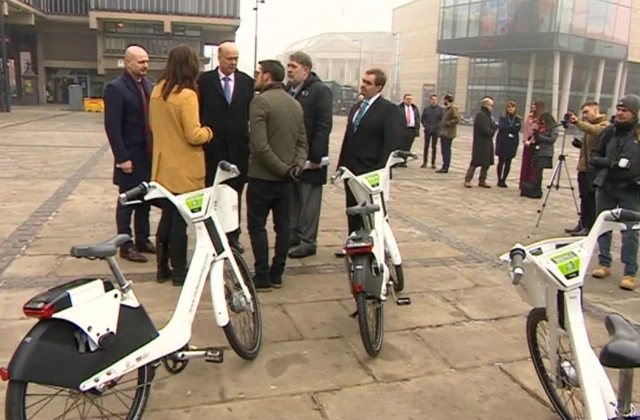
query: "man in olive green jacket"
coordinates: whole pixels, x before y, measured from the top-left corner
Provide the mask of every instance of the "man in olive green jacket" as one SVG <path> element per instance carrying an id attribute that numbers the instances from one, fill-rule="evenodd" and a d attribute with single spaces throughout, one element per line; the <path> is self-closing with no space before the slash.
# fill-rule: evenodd
<path id="1" fill-rule="evenodd" d="M 583 118 L 582 122 L 575 113 L 570 113 L 570 123 L 584 133 L 584 137 L 581 141 L 575 138 L 572 144 L 580 149 L 577 168 L 578 172 L 578 181 L 579 193 L 581 201 L 580 210 L 580 219 L 576 227 L 564 231 L 574 236 L 587 236 L 596 218 L 596 205 L 595 190 L 593 186 L 593 180 L 589 170 L 590 152 L 593 148 L 600 133 L 607 127 L 609 123 L 606 115 L 600 113 L 599 104 L 596 102 L 586 102 L 581 108 Z"/>
<path id="2" fill-rule="evenodd" d="M 260 62 L 255 77 L 255 87 L 260 93 L 252 101 L 250 107 L 250 150 L 247 193 L 247 223 L 255 260 L 255 273 L 254 284 L 256 289 L 264 291 L 281 287 L 290 240 L 289 209 L 291 182 L 298 182 L 298 178 L 303 169 L 308 152 L 308 145 L 301 104 L 284 91 L 285 68 L 278 60 L 265 60 Z M 273 211 L 274 229 L 276 233 L 274 256 L 271 266 L 269 264 L 269 245 L 265 227 L 270 211 Z"/>
<path id="3" fill-rule="evenodd" d="M 435 172 L 440 173 L 448 173 L 449 167 L 450 168 L 452 144 L 453 140 L 457 135 L 457 126 L 460 121 L 460 117 L 457 104 L 453 103 L 454 99 L 452 94 L 446 94 L 444 97 L 445 110 L 438 130 L 438 134 L 441 138 L 441 149 L 443 162 L 443 166 Z"/>

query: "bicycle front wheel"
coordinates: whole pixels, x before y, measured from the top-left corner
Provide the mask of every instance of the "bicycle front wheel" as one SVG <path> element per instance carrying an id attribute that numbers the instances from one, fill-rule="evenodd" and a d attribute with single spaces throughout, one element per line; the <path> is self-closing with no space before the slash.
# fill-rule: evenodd
<path id="1" fill-rule="evenodd" d="M 368 295 L 364 292 L 360 292 L 355 295 L 359 328 L 361 337 L 366 351 L 371 357 L 377 357 L 381 350 L 383 342 L 384 324 L 383 302 L 377 298 Z M 354 276 L 363 276 L 359 279 L 353 279 L 362 284 L 374 275 L 372 268 L 373 260 L 372 255 L 365 256 L 354 258 L 353 264 L 354 270 Z"/>
<path id="2" fill-rule="evenodd" d="M 261 347 L 262 329 L 262 324 L 260 306 L 249 268 L 242 256 L 236 249 L 232 248 L 233 255 L 243 281 L 251 296 L 251 303 L 250 307 L 243 292 L 240 282 L 228 261 L 225 261 L 224 275 L 227 309 L 230 315 L 230 321 L 223 329 L 229 343 L 232 348 L 238 356 L 246 360 L 254 360 L 258 355 Z"/>
<path id="3" fill-rule="evenodd" d="M 586 419 L 586 409 L 583 394 L 580 386 L 578 374 L 570 340 L 566 332 L 561 331 L 558 337 L 556 358 L 557 362 L 556 372 L 549 372 L 550 362 L 548 351 L 549 337 L 547 332 L 549 328 L 546 308 L 533 308 L 528 315 L 526 331 L 529 350 L 535 369 L 544 390 L 557 414 L 564 420 L 577 420 Z"/>

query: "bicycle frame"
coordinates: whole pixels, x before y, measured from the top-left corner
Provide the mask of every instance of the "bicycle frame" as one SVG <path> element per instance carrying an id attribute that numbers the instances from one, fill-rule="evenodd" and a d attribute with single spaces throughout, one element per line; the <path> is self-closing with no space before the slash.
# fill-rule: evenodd
<path id="1" fill-rule="evenodd" d="M 640 224 L 625 223 L 618 221 L 622 209 L 601 212 L 588 236 L 583 238 L 559 238 L 540 241 L 526 246 L 517 243 L 512 249 L 524 252 L 523 265 L 528 267 L 522 272 L 512 272 L 512 280 L 523 300 L 535 307 L 546 308 L 548 321 L 551 326 L 549 334 L 549 354 L 557 357 L 550 357 L 551 367 L 548 372 L 558 372 L 557 342 L 562 329 L 567 332 L 574 350 L 581 390 L 584 394 L 587 418 L 593 420 L 614 419 L 619 415 L 616 410 L 617 404 L 616 394 L 596 354 L 591 348 L 582 309 L 582 289 L 589 264 L 599 236 L 610 231 L 640 230 Z M 502 262 L 511 262 L 511 252 L 500 256 Z M 552 381 L 558 381 L 554 374 Z"/>
<path id="2" fill-rule="evenodd" d="M 238 279 L 243 280 L 226 237 L 221 218 L 228 222 L 233 220 L 237 221 L 237 205 L 225 207 L 230 211 L 226 215 L 222 208 L 224 200 L 235 197 L 237 201 L 237 194 L 221 183 L 237 176 L 241 173 L 232 165 L 226 170 L 219 165 L 213 186 L 205 189 L 176 196 L 172 194 L 161 185 L 154 182 L 146 184 L 147 191 L 144 201 L 162 198 L 168 199 L 179 211 L 186 223 L 195 230 L 196 240 L 195 250 L 174 312 L 168 324 L 158 332 L 158 337 L 120 360 L 89 378 L 81 384 L 80 391 L 86 391 L 104 384 L 183 348 L 189 342 L 192 332 L 192 325 L 207 277 L 211 279 L 210 286 L 215 318 L 217 325 L 224 328 L 229 322 L 224 286 L 223 268 L 225 260 L 229 261 Z M 136 296 L 130 287 L 123 290 L 122 305 L 138 305 Z M 240 281 L 243 292 L 252 309 L 252 297 L 244 281 Z M 126 204 L 135 204 L 141 201 L 130 201 Z"/>
<path id="3" fill-rule="evenodd" d="M 339 167 L 335 175 L 331 177 L 331 182 L 345 181 L 359 204 L 378 205 L 380 210 L 367 215 L 363 215 L 364 228 L 369 231 L 374 240 L 372 251 L 376 258 L 378 264 L 383 268 L 384 276 L 380 292 L 378 292 L 384 301 L 387 296 L 387 284 L 390 274 L 384 256 L 388 252 L 393 265 L 400 265 L 402 261 L 400 251 L 389 223 L 388 204 L 390 185 L 390 169 L 393 165 L 406 161 L 400 150 L 391 153 L 385 166 L 381 169 L 355 176 L 347 167 Z M 415 159 L 415 154 L 407 154 L 406 156 Z M 356 232 L 350 232 L 350 237 L 354 236 Z"/>

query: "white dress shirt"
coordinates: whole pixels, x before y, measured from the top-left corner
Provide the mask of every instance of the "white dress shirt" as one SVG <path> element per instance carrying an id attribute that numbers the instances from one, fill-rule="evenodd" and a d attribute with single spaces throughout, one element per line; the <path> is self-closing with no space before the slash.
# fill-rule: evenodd
<path id="1" fill-rule="evenodd" d="M 363 118 L 366 113 L 371 107 L 375 100 L 379 98 L 382 95 L 379 93 L 372 98 L 366 101 L 368 101 L 368 106 L 365 110 L 362 116 Z M 355 121 L 359 113 L 359 111 L 362 106 L 362 103 L 354 115 L 352 122 L 356 122 Z M 363 100 L 363 101 L 364 102 L 366 99 Z"/>

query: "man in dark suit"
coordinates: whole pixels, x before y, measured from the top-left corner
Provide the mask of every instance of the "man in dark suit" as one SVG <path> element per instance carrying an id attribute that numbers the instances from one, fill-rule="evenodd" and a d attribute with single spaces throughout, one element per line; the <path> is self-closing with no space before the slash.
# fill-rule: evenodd
<path id="1" fill-rule="evenodd" d="M 103 96 L 105 106 L 104 119 L 105 129 L 114 157 L 114 166 L 113 183 L 119 187 L 119 193 L 123 193 L 145 181 L 149 181 L 151 173 L 151 153 L 152 141 L 148 117 L 148 105 L 152 86 L 145 78 L 148 68 L 149 60 L 147 52 L 141 46 L 130 46 L 125 53 L 125 70 L 123 74 L 106 85 Z M 123 245 L 120 250 L 120 258 L 143 263 L 149 261 L 142 253 L 156 253 L 156 248 L 150 241 L 149 204 L 144 203 L 133 206 L 123 206 L 118 203 L 116 209 L 117 233 L 131 235 L 131 220 L 134 213 L 135 240 Z"/>
<path id="2" fill-rule="evenodd" d="M 383 168 L 386 164 L 390 154 L 398 148 L 403 129 L 398 107 L 380 95 L 386 83 L 387 77 L 381 69 L 374 68 L 366 71 L 363 77 L 360 89 L 364 97 L 363 101 L 353 107 L 350 112 L 339 158 L 338 166 L 345 166 L 356 175 L 362 174 Z M 360 217 L 348 217 L 348 227 L 349 233 L 362 228 L 362 222 Z M 358 204 L 345 182 L 346 207 L 350 207 Z M 342 250 L 336 253 L 336 257 L 342 257 L 346 254 Z"/>
<path id="3" fill-rule="evenodd" d="M 307 157 L 308 166 L 300 176 L 300 182 L 293 184 L 293 190 L 291 198 L 290 223 L 291 235 L 290 244 L 292 248 L 289 254 L 289 258 L 304 258 L 316 254 L 318 232 L 322 200 L 323 185 L 327 182 L 327 163 L 322 164 L 323 159 L 327 159 L 329 150 L 329 139 L 332 128 L 333 117 L 332 112 L 332 91 L 312 70 L 312 61 L 309 55 L 301 51 L 297 51 L 290 55 L 287 70 L 289 82 L 284 89 L 299 102 L 304 112 L 304 121 L 308 144 L 309 153 Z"/>
<path id="4" fill-rule="evenodd" d="M 411 151 L 412 145 L 415 139 L 420 133 L 420 118 L 419 111 L 416 105 L 412 103 L 413 96 L 409 93 L 406 93 L 403 98 L 403 103 L 399 105 L 399 107 L 402 113 L 404 122 L 404 128 L 402 138 L 402 146 L 403 150 Z M 400 167 L 406 167 L 407 160 L 406 162 L 396 165 Z"/>
<path id="5" fill-rule="evenodd" d="M 249 107 L 254 95 L 254 81 L 249 75 L 237 70 L 239 52 L 234 42 L 225 42 L 219 45 L 218 52 L 219 68 L 203 73 L 198 81 L 200 106 L 200 117 L 202 124 L 211 128 L 214 133 L 214 139 L 204 147 L 206 163 L 206 186 L 212 186 L 219 161 L 225 160 L 236 165 L 243 175 L 225 182 L 238 192 L 238 212 L 239 218 L 241 213 L 241 196 L 246 180 L 250 150 L 249 143 Z M 227 233 L 229 243 L 239 251 L 244 252 L 243 248 L 239 241 L 240 227 L 236 231 Z"/>

